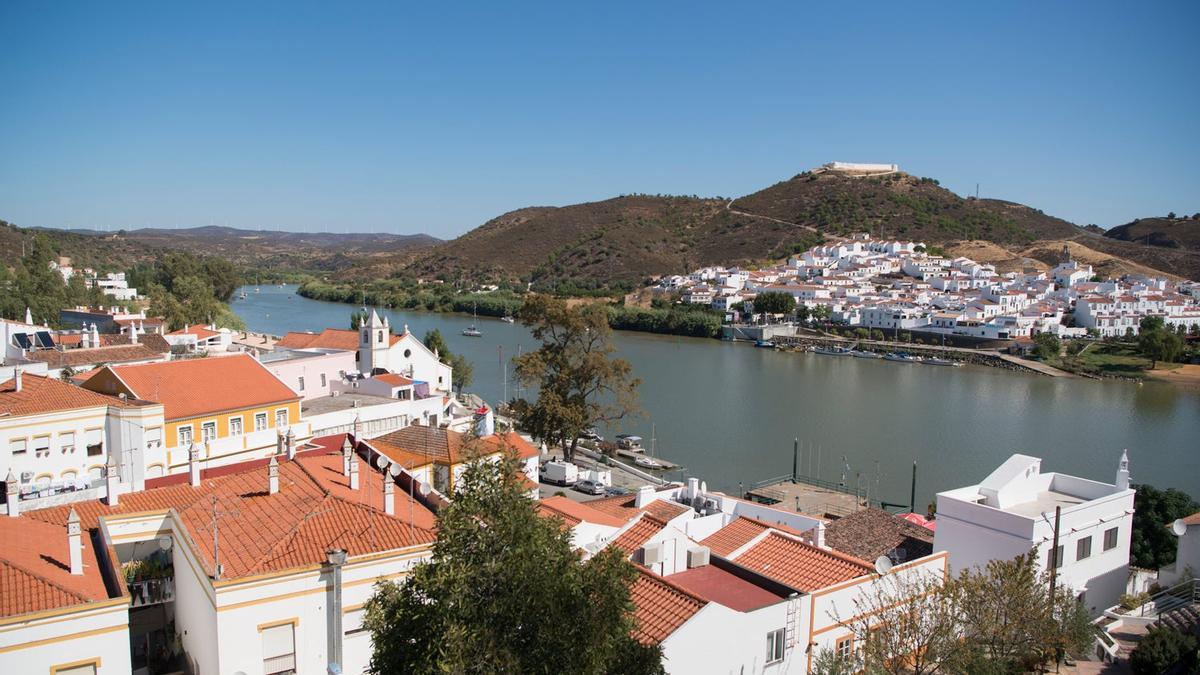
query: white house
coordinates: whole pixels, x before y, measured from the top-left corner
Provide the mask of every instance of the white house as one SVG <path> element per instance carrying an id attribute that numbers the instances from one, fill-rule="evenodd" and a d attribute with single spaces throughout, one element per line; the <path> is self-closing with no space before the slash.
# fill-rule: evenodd
<path id="1" fill-rule="evenodd" d="M 1035 550 L 1043 570 L 1055 563 L 1059 582 L 1073 589 L 1093 615 L 1113 606 L 1126 587 L 1134 500 L 1125 453 L 1121 457 L 1114 485 L 1058 473 L 1042 473 L 1040 458 L 1015 454 L 978 484 L 937 494 L 937 526 L 934 549 L 949 552 L 951 568 L 960 569 L 982 566 L 992 560 L 1013 558 Z M 1057 533 L 1058 549 L 1054 553 L 1056 511 L 1060 520 Z"/>
<path id="2" fill-rule="evenodd" d="M 1164 568 L 1160 568 L 1158 577 L 1161 586 L 1166 587 L 1191 579 L 1200 578 L 1200 511 L 1166 525 L 1178 537 L 1176 559 L 1174 563 Z"/>

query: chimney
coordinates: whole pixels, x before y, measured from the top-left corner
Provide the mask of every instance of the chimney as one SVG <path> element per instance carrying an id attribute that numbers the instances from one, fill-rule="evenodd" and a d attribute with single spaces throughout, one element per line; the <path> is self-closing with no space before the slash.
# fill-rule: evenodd
<path id="1" fill-rule="evenodd" d="M 1130 483 L 1129 460 L 1127 454 L 1127 450 L 1123 450 L 1119 463 L 1118 470 L 1116 476 L 1116 487 L 1118 491 L 1124 491 L 1129 489 Z"/>
<path id="2" fill-rule="evenodd" d="M 138 345 L 138 333 L 136 325 L 130 325 L 130 336 L 131 344 Z"/>
<path id="3" fill-rule="evenodd" d="M 348 435 L 344 440 L 342 447 L 343 469 L 343 476 L 349 476 L 350 472 L 350 466 L 353 455 L 353 449 L 350 440 Z"/>
<path id="4" fill-rule="evenodd" d="M 389 515 L 395 515 L 394 496 L 394 482 L 389 472 L 385 469 L 383 475 L 383 500 L 385 513 Z"/>
<path id="5" fill-rule="evenodd" d="M 289 427 L 284 440 L 287 458 L 290 460 L 294 459 L 296 453 L 293 430 Z"/>
<path id="6" fill-rule="evenodd" d="M 284 450 L 284 436 L 282 432 L 277 429 L 276 455 L 283 454 Z"/>
<path id="7" fill-rule="evenodd" d="M 268 467 L 268 493 L 272 495 L 279 493 L 279 465 L 276 457 L 272 455 Z"/>
<path id="8" fill-rule="evenodd" d="M 14 392 L 21 392 L 23 387 L 23 371 L 19 368 L 14 370 Z"/>
<path id="9" fill-rule="evenodd" d="M 351 490 L 357 490 L 359 487 L 359 472 L 358 461 L 351 457 L 350 463 L 349 476 Z"/>
<path id="10" fill-rule="evenodd" d="M 80 521 L 76 511 L 72 507 L 67 520 L 67 525 L 68 543 L 70 567 L 70 574 L 75 575 L 83 575 L 81 530 Z"/>
<path id="11" fill-rule="evenodd" d="M 110 506 L 117 506 L 119 500 L 118 489 L 119 481 L 118 466 L 115 454 L 110 453 L 108 461 L 105 467 L 105 476 L 106 494 L 105 503 Z"/>
<path id="12" fill-rule="evenodd" d="M 687 493 L 689 501 L 694 499 L 700 494 L 699 479 L 695 477 L 689 477 L 687 483 Z"/>
<path id="13" fill-rule="evenodd" d="M 92 347 L 100 347 L 100 341 L 98 329 L 94 321 L 91 326 L 91 339 Z"/>
<path id="14" fill-rule="evenodd" d="M 190 485 L 196 487 L 200 485 L 200 474 L 199 451 L 193 442 L 189 447 L 188 453 Z"/>
<path id="15" fill-rule="evenodd" d="M 15 517 L 19 516 L 19 488 L 16 476 L 11 468 L 10 469 L 5 480 L 6 492 L 6 502 L 8 510 L 9 517 Z"/>
<path id="16" fill-rule="evenodd" d="M 655 491 L 652 485 L 644 485 L 639 487 L 635 496 L 635 507 L 640 509 L 647 505 L 653 501 Z"/>
<path id="17" fill-rule="evenodd" d="M 352 435 L 357 442 L 361 437 L 361 418 L 357 413 L 353 421 L 352 430 Z"/>

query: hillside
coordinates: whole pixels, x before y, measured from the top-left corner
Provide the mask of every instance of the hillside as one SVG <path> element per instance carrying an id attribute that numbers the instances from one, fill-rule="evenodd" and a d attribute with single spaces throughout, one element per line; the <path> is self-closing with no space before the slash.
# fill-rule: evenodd
<path id="1" fill-rule="evenodd" d="M 51 238 L 62 255 L 71 257 L 77 266 L 101 269 L 124 269 L 137 262 L 154 258 L 162 250 L 177 250 L 221 257 L 240 265 L 252 265 L 268 269 L 310 269 L 335 271 L 349 268 L 370 257 L 384 255 L 394 257 L 397 252 L 431 247 L 442 241 L 427 235 L 405 235 L 362 233 L 303 233 L 261 230 L 252 231 L 225 227 L 204 227 L 177 229 L 155 228 L 137 229 L 113 233 L 79 230 L 68 231 L 48 228 L 21 228 L 10 225 L 0 228 L 0 260 L 11 262 L 21 254 L 22 245 L 28 246 L 38 232 Z"/>
<path id="2" fill-rule="evenodd" d="M 682 273 L 706 264 L 746 264 L 802 250 L 821 240 L 869 230 L 874 236 L 923 241 L 935 245 L 981 240 L 1002 248 L 1014 264 L 1022 259 L 1054 265 L 1066 243 L 1083 255 L 1103 262 L 1103 270 L 1154 271 L 1200 279 L 1200 255 L 1116 240 L 1021 204 L 1001 200 L 965 198 L 941 187 L 936 180 L 899 173 L 864 178 L 816 169 L 735 200 L 661 196 L 630 196 L 562 207 L 531 207 L 506 213 L 456 239 L 430 249 L 392 258 L 378 257 L 370 267 L 357 267 L 340 275 L 347 280 L 385 277 L 400 272 L 416 276 L 463 277 L 479 281 L 528 281 L 538 288 L 574 294 L 595 289 L 627 290 L 658 274 Z"/>
<path id="3" fill-rule="evenodd" d="M 1152 218 L 1138 219 L 1126 224 L 1112 228 L 1104 234 L 1107 238 L 1166 248 L 1200 251 L 1200 213 L 1190 218 Z"/>

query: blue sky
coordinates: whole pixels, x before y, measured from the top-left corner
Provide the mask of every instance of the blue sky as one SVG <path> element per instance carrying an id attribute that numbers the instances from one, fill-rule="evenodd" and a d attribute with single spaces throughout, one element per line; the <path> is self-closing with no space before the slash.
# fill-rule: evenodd
<path id="1" fill-rule="evenodd" d="M 479 3 L 216 3 L 31 2 L 0 2 L 0 217 L 24 225 L 112 228 L 220 224 L 298 230 L 418 232 L 453 237 L 503 212 L 528 205 L 560 205 L 636 192 L 735 196 L 745 194 L 827 161 L 893 162 L 957 191 L 1019 201 L 1077 222 L 1112 226 L 1139 216 L 1200 211 L 1200 50 L 1195 49 L 1200 2 L 822 3 Z"/>

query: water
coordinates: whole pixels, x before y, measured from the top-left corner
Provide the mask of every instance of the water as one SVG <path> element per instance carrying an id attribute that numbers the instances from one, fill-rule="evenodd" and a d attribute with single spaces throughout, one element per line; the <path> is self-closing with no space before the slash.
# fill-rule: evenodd
<path id="1" fill-rule="evenodd" d="M 829 480 L 842 480 L 894 502 L 908 502 L 912 461 L 918 461 L 917 504 L 921 511 L 937 491 L 975 483 L 1015 451 L 1042 457 L 1044 469 L 1112 482 L 1122 448 L 1129 448 L 1134 479 L 1163 487 L 1179 487 L 1200 498 L 1200 395 L 1167 385 L 1052 378 L 983 367 L 944 368 L 843 357 L 785 353 L 710 340 L 616 332 L 617 355 L 630 361 L 642 384 L 640 390 L 644 416 L 603 433 L 634 432 L 649 441 L 652 421 L 656 429 L 658 455 L 687 466 L 686 475 L 701 476 L 711 488 L 728 490 L 792 471 L 792 438 L 801 439 L 803 472 Z M 473 360 L 475 372 L 473 391 L 492 402 L 505 394 L 500 359 L 507 363 L 519 350 L 537 347 L 525 327 L 480 317 L 481 338 L 464 337 L 459 332 L 474 320 L 464 315 L 388 311 L 394 330 L 407 325 L 418 336 L 439 327 L 450 348 Z M 234 302 L 233 307 L 252 330 L 281 335 L 290 330 L 320 330 L 326 327 L 348 328 L 354 306 L 309 300 L 294 294 L 295 286 L 272 286 Z M 508 397 L 516 392 L 509 365 Z"/>

